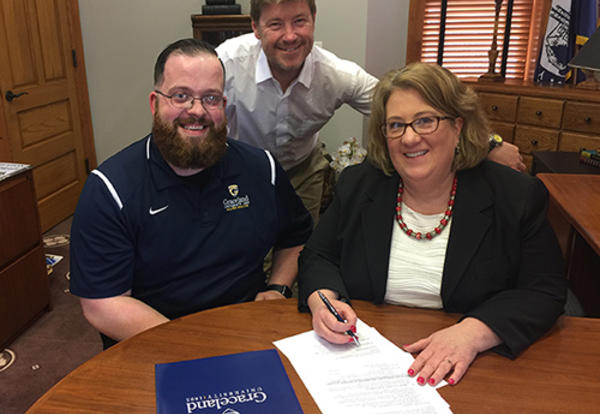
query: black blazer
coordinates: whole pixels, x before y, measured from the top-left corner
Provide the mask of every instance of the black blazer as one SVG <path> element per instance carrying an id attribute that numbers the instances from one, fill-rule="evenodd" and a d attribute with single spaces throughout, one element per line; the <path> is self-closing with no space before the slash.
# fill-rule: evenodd
<path id="1" fill-rule="evenodd" d="M 566 295 L 566 282 L 562 257 L 556 238 L 546 218 L 547 192 L 540 180 L 489 161 L 484 161 L 475 168 L 459 171 L 454 210 L 442 277 L 441 296 L 445 311 L 475 317 L 492 329 L 504 342 L 494 350 L 513 358 L 546 332 L 563 312 Z M 315 289 L 325 288 L 337 291 L 342 298 L 368 300 L 378 304 L 383 302 L 386 288 L 392 227 L 395 222 L 395 206 L 399 175 L 387 176 L 367 161 L 359 165 L 346 168 L 339 178 L 333 203 L 323 216 L 300 256 L 299 279 L 299 309 L 307 310 L 306 299 Z"/>

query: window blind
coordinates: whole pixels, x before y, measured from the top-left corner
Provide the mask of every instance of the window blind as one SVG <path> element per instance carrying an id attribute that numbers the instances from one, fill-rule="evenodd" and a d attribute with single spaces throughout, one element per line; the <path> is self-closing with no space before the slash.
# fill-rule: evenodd
<path id="1" fill-rule="evenodd" d="M 477 77 L 489 70 L 488 52 L 492 44 L 495 12 L 494 0 L 447 0 L 443 52 L 443 66 L 455 73 L 459 77 Z M 530 79 L 534 68 L 532 64 L 537 58 L 541 16 L 541 0 L 514 0 L 513 5 L 508 51 L 506 59 L 506 78 Z M 424 8 L 420 61 L 437 63 L 440 34 L 441 0 L 421 0 Z M 508 1 L 504 0 L 500 12 L 497 39 L 498 56 L 495 69 L 499 73 L 502 60 Z"/>

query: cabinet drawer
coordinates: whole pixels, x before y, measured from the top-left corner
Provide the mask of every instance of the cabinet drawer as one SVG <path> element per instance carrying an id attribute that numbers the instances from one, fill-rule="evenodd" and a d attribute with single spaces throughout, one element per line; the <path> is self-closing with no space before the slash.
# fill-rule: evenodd
<path id="1" fill-rule="evenodd" d="M 46 268 L 43 247 L 39 244 L 38 246 L 0 272 L 0 350 L 20 333 L 38 316 L 49 307 L 50 301 L 49 283 Z"/>
<path id="2" fill-rule="evenodd" d="M 501 136 L 503 140 L 512 143 L 514 140 L 514 130 L 515 128 L 513 124 L 503 122 L 495 121 L 490 122 L 491 131 Z"/>
<path id="3" fill-rule="evenodd" d="M 560 128 L 563 106 L 564 102 L 559 100 L 535 98 L 531 97 L 521 97 L 519 103 L 517 119 L 519 123 L 542 126 L 552 128 Z"/>
<path id="4" fill-rule="evenodd" d="M 0 269 L 19 256 L 29 250 L 41 240 L 36 200 L 31 179 L 31 171 L 0 182 Z"/>
<path id="5" fill-rule="evenodd" d="M 524 126 L 517 126 L 516 128 L 514 144 L 519 147 L 520 152 L 527 154 L 531 154 L 532 151 L 554 151 L 557 149 L 559 132 L 556 130 L 534 127 Z"/>
<path id="6" fill-rule="evenodd" d="M 600 135 L 596 137 L 594 136 L 564 132 L 561 132 L 560 139 L 558 149 L 560 151 L 578 151 L 583 148 L 593 150 L 600 150 Z"/>
<path id="7" fill-rule="evenodd" d="M 518 100 L 518 96 L 501 94 L 481 93 L 479 94 L 482 106 L 485 112 L 490 120 L 498 120 L 508 122 L 514 122 L 516 117 L 517 104 Z"/>
<path id="8" fill-rule="evenodd" d="M 600 104 L 586 103 L 567 101 L 565 108 L 563 120 L 563 129 L 571 130 L 581 132 L 585 132 L 597 135 L 600 139 Z"/>

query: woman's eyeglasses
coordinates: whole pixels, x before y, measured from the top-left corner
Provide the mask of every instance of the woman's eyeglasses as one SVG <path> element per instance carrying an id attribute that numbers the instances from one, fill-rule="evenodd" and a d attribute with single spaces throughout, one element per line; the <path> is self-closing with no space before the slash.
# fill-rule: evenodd
<path id="1" fill-rule="evenodd" d="M 399 138 L 403 136 L 408 126 L 412 128 L 415 133 L 422 135 L 426 135 L 434 132 L 438 129 L 440 120 L 454 120 L 455 118 L 447 116 L 426 116 L 417 119 L 409 123 L 405 123 L 397 121 L 387 121 L 381 128 L 383 134 L 386 138 L 393 139 Z"/>

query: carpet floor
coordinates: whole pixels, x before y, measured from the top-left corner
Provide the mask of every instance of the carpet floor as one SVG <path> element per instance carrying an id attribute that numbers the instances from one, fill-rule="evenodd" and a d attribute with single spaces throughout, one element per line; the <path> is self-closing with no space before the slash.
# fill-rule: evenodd
<path id="1" fill-rule="evenodd" d="M 78 298 L 70 294 L 68 277 L 69 267 L 69 238 L 71 219 L 67 219 L 44 234 L 44 249 L 46 254 L 58 255 L 64 257 L 53 266 L 49 277 L 51 296 L 51 310 L 43 315 L 5 349 L 0 351 L 0 412 L 4 414 L 22 414 L 48 390 L 61 379 L 74 369 L 98 353 L 102 351 L 102 345 L 98 333 L 83 317 Z"/>

